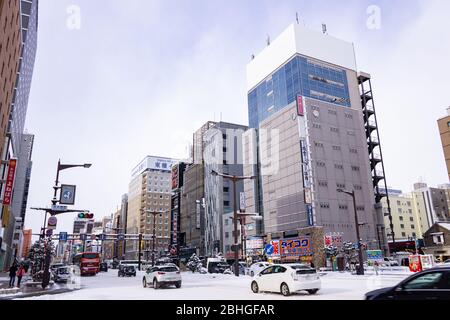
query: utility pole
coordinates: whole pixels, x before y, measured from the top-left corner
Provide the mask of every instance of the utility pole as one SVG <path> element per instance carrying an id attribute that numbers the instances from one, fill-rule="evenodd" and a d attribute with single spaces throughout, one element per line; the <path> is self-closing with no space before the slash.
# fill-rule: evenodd
<path id="1" fill-rule="evenodd" d="M 141 268 L 141 255 L 142 239 L 142 233 L 139 233 L 139 237 L 138 250 L 138 269 L 140 272 Z"/>
<path id="2" fill-rule="evenodd" d="M 234 251 L 234 270 L 235 276 L 239 277 L 239 258 L 238 235 L 238 224 L 237 201 L 237 194 L 236 185 L 237 181 L 248 179 L 255 179 L 255 176 L 243 176 L 229 175 L 217 172 L 212 169 L 211 174 L 214 176 L 220 176 L 228 179 L 232 181 L 233 185 L 233 207 L 234 213 L 233 211 L 234 235 L 234 243 L 233 247 Z"/>
<path id="3" fill-rule="evenodd" d="M 338 189 L 336 190 L 340 193 L 344 193 L 351 196 L 353 201 L 354 212 L 355 216 L 355 223 L 356 233 L 358 244 L 358 250 L 359 266 L 357 271 L 357 275 L 364 275 L 363 255 L 362 250 L 360 234 L 359 228 L 360 226 L 357 213 L 356 203 L 355 194 L 354 190 L 350 191 L 347 191 L 342 189 Z"/>

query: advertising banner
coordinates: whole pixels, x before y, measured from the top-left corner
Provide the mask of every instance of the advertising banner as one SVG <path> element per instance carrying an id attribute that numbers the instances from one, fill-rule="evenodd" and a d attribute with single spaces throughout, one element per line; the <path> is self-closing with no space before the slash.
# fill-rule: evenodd
<path id="1" fill-rule="evenodd" d="M 301 237 L 293 239 L 281 240 L 280 241 L 280 253 L 284 256 L 303 256 L 312 255 L 311 239 L 308 237 Z"/>
<path id="2" fill-rule="evenodd" d="M 367 250 L 366 252 L 367 256 L 367 260 L 370 261 L 383 261 L 383 257 L 382 252 L 381 250 Z"/>
<path id="3" fill-rule="evenodd" d="M 180 165 L 176 164 L 171 167 L 172 176 L 172 190 L 174 190 L 178 188 L 179 186 L 179 166 Z"/>
<path id="4" fill-rule="evenodd" d="M 17 159 L 10 159 L 9 162 L 8 170 L 5 188 L 3 199 L 3 205 L 8 206 L 11 204 L 11 200 L 12 196 L 15 174 L 17 163 Z"/>
<path id="5" fill-rule="evenodd" d="M 303 97 L 299 95 L 297 97 L 297 114 L 300 116 L 304 116 L 304 112 Z"/>

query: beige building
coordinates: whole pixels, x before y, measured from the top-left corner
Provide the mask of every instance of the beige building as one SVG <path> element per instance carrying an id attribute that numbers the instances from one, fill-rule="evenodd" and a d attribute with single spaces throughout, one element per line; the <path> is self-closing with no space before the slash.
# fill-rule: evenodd
<path id="1" fill-rule="evenodd" d="M 450 185 L 442 185 L 435 188 L 428 187 L 426 183 L 414 183 L 414 188 L 412 192 L 403 194 L 398 190 L 389 189 L 389 195 L 395 235 L 396 240 L 407 240 L 411 238 L 423 239 L 424 235 L 434 224 L 439 222 L 448 223 L 450 220 L 449 201 L 450 203 Z M 386 233 L 390 234 L 389 225 L 389 219 L 385 216 Z M 387 212 L 386 198 L 382 200 L 383 212 Z M 391 237 L 388 237 L 391 242 Z"/>
<path id="2" fill-rule="evenodd" d="M 396 195 L 390 194 L 389 197 L 392 216 L 392 221 L 394 228 L 395 240 L 405 240 L 413 238 L 420 238 L 421 236 L 419 223 L 414 199 L 411 194 L 404 194 Z M 392 239 L 389 235 L 391 231 L 389 228 L 390 222 L 388 216 L 384 217 L 386 227 L 386 234 L 391 242 Z M 386 198 L 382 198 L 383 212 L 387 212 L 387 205 Z"/>
<path id="3" fill-rule="evenodd" d="M 448 173 L 449 181 L 450 179 L 450 107 L 448 108 L 447 109 L 447 116 L 442 118 L 437 121 L 443 149 L 445 159 Z"/>
<path id="4" fill-rule="evenodd" d="M 170 243 L 171 221 L 170 213 L 171 205 L 171 166 L 178 162 L 173 159 L 162 157 L 147 156 L 133 169 L 132 174 L 131 181 L 129 185 L 128 202 L 127 223 L 126 234 L 137 234 L 141 233 L 149 239 L 144 242 L 142 250 L 144 260 L 151 258 L 152 238 L 154 227 L 156 236 L 155 249 L 157 253 L 168 249 Z M 127 240 L 126 245 L 126 253 L 125 255 L 127 259 L 138 259 L 138 241 Z"/>

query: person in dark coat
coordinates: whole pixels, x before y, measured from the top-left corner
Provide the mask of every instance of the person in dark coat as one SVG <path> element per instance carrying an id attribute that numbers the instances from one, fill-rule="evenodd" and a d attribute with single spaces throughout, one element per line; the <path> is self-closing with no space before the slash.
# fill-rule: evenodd
<path id="1" fill-rule="evenodd" d="M 18 272 L 17 264 L 15 263 L 13 263 L 9 270 L 9 278 L 10 276 L 9 287 L 11 288 L 15 287 L 14 286 L 16 274 L 17 270 Z"/>

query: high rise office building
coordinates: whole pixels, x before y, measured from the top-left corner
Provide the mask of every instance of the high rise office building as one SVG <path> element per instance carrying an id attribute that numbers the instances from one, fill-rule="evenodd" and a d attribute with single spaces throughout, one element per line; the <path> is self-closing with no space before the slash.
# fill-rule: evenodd
<path id="1" fill-rule="evenodd" d="M 265 234 L 272 238 L 285 238 L 299 234 L 299 230 L 311 227 L 322 227 L 324 233 L 340 233 L 345 241 L 357 242 L 355 219 L 352 198 L 336 189 L 355 192 L 357 210 L 360 226 L 361 239 L 371 248 L 381 247 L 387 253 L 388 249 L 384 226 L 381 199 L 387 197 L 381 151 L 369 74 L 357 72 L 354 48 L 351 43 L 293 24 L 259 54 L 254 57 L 247 67 L 249 124 L 251 129 L 244 139 L 244 175 L 257 175 L 258 179 L 245 182 L 247 211 L 263 214 L 263 224 L 254 229 L 256 234 Z"/>
<path id="2" fill-rule="evenodd" d="M 29 183 L 31 176 L 31 154 L 34 138 L 32 135 L 24 134 L 24 126 L 26 115 L 37 46 L 38 10 L 38 0 L 23 0 L 19 1 L 13 1 L 7 6 L 11 8 L 18 4 L 19 10 L 19 14 L 15 15 L 13 20 L 9 25 L 14 26 L 15 22 L 19 22 L 19 29 L 18 36 L 11 39 L 7 36 L 6 40 L 6 47 L 10 46 L 10 40 L 14 41 L 20 39 L 20 48 L 18 51 L 20 58 L 18 62 L 16 71 L 10 74 L 14 76 L 14 82 L 13 91 L 11 97 L 12 99 L 8 108 L 8 117 L 4 119 L 7 124 L 6 131 L 5 140 L 0 142 L 0 150 L 3 148 L 0 155 L 5 162 L 12 158 L 17 158 L 17 163 L 15 173 L 15 179 L 12 198 L 14 202 L 9 206 L 1 206 L 3 212 L 9 216 L 7 220 L 11 222 L 6 225 L 3 240 L 7 247 L 13 250 L 7 250 L 4 259 L 5 263 L 9 264 L 15 255 L 17 255 L 17 249 L 21 247 L 20 242 L 13 241 L 14 233 L 14 229 L 18 227 L 13 221 L 22 221 L 18 228 L 23 228 L 25 220 L 25 215 Z M 1 169 L 2 180 L 4 180 L 6 175 L 5 164 L 2 162 Z M 0 188 L 3 195 L 6 189 Z M 2 255 L 4 254 L 0 253 L 0 260 L 3 260 Z M 7 110 L 2 107 L 2 112 Z"/>
<path id="3" fill-rule="evenodd" d="M 174 159 L 163 157 L 147 156 L 132 170 L 131 181 L 129 185 L 127 215 L 126 234 L 136 234 L 141 233 L 145 235 L 152 235 L 155 226 L 155 250 L 158 252 L 168 251 L 170 241 L 171 207 L 172 183 L 171 170 L 172 166 L 178 162 Z M 126 241 L 126 259 L 138 259 L 138 252 L 139 250 L 137 241 Z M 152 240 L 145 242 L 145 248 L 143 252 L 151 250 L 153 246 Z M 155 220 L 153 213 L 156 213 Z"/>

